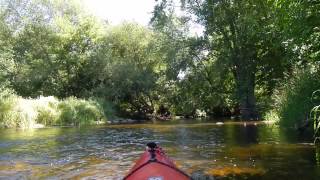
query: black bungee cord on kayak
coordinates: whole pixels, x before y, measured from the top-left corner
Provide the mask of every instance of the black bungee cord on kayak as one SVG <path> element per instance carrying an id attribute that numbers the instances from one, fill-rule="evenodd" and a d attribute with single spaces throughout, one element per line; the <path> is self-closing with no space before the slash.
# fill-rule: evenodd
<path id="1" fill-rule="evenodd" d="M 152 148 L 150 149 L 155 149 L 157 146 L 158 145 L 154 142 L 149 142 L 148 144 L 147 142 L 147 147 Z"/>
<path id="2" fill-rule="evenodd" d="M 154 142 L 150 142 L 146 144 L 148 145 L 146 146 L 150 149 L 148 150 L 150 153 L 150 160 L 148 160 L 154 162 L 157 161 L 155 151 L 157 150 L 154 150 L 158 147 L 156 143 Z"/>

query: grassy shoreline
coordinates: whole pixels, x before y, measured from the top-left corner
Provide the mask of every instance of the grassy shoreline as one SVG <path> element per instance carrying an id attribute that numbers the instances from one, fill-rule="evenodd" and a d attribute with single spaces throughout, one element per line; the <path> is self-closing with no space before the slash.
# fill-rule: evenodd
<path id="1" fill-rule="evenodd" d="M 9 93 L 0 97 L 1 101 L 0 108 L 0 128 L 19 128 L 21 129 L 38 128 L 49 126 L 75 126 L 92 125 L 99 124 L 107 122 L 107 116 L 101 104 L 94 100 L 89 100 L 79 99 L 74 97 L 70 97 L 62 100 L 60 100 L 52 96 L 46 97 L 41 96 L 35 99 L 26 99 L 11 93 Z"/>

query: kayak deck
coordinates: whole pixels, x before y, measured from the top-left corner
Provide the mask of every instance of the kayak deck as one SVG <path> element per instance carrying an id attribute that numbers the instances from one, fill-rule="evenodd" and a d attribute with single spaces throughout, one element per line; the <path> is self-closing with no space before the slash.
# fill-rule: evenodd
<path id="1" fill-rule="evenodd" d="M 144 152 L 136 163 L 124 179 L 125 180 L 175 180 L 173 179 L 182 180 L 189 180 L 190 178 L 187 174 L 182 171 L 178 169 L 171 159 L 167 156 L 161 148 L 157 146 L 153 147 L 155 148 L 149 148 Z"/>

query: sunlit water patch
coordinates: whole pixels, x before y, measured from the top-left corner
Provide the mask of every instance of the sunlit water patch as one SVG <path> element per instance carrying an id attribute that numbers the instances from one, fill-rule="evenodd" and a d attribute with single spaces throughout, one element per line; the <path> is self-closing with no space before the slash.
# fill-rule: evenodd
<path id="1" fill-rule="evenodd" d="M 214 177 L 218 179 L 306 179 L 319 179 L 320 169 L 320 151 L 306 139 L 301 139 L 296 133 L 285 130 L 280 130 L 276 125 L 260 123 L 235 123 L 231 122 L 222 124 L 212 123 L 201 123 L 194 121 L 185 122 L 105 126 L 80 129 L 76 128 L 50 128 L 24 131 L 10 130 L 0 130 L 0 179 L 12 178 L 19 179 L 121 179 L 144 150 L 146 142 L 155 141 L 161 144 L 169 156 L 173 158 L 178 166 L 189 174 L 197 174 L 197 177 Z"/>

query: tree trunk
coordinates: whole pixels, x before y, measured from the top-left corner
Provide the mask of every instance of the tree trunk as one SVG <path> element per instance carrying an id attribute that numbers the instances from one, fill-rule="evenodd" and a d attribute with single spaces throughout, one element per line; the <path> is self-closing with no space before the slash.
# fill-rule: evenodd
<path id="1" fill-rule="evenodd" d="M 240 111 L 240 118 L 244 120 L 254 120 L 258 119 L 258 115 L 256 107 L 256 102 L 254 90 L 255 88 L 255 66 L 249 63 L 250 64 L 242 64 L 238 66 L 235 73 L 236 78 L 236 89 L 237 95 Z"/>

